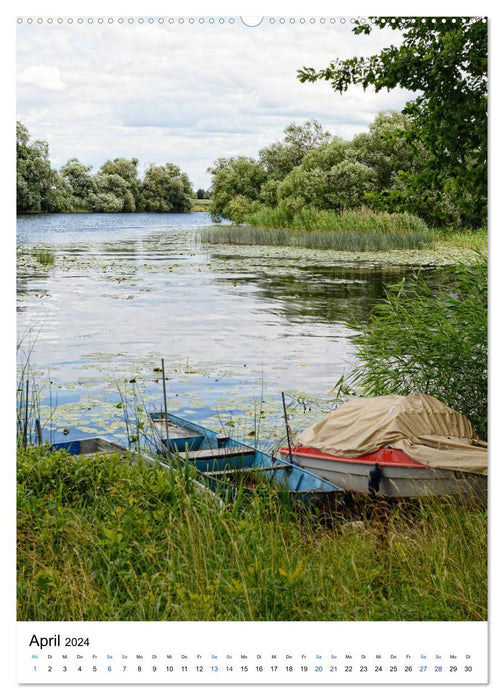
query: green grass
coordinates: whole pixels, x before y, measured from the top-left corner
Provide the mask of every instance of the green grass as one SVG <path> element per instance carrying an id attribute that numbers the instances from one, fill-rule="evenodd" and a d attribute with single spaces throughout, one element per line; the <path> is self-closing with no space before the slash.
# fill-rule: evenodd
<path id="1" fill-rule="evenodd" d="M 38 250 L 35 254 L 38 263 L 44 265 L 52 265 L 55 261 L 55 257 L 53 253 L 49 251 L 45 250 Z"/>
<path id="2" fill-rule="evenodd" d="M 210 211 L 212 200 L 208 199 L 194 199 L 192 206 L 191 211 L 196 212 L 206 212 Z"/>
<path id="3" fill-rule="evenodd" d="M 433 229 L 432 233 L 436 241 L 436 246 L 443 247 L 450 246 L 448 247 L 477 251 L 485 255 L 487 254 L 488 240 L 488 233 L 486 228 L 474 230 L 457 230 Z"/>
<path id="4" fill-rule="evenodd" d="M 374 231 L 354 231 L 350 232 L 340 231 L 333 231 L 293 232 L 286 229 L 270 229 L 256 228 L 249 226 L 234 226 L 219 226 L 202 229 L 202 242 L 207 243 L 217 243 L 246 245 L 290 246 L 326 250 L 351 251 L 380 251 L 410 249 L 422 249 L 432 245 L 432 237 L 429 233 L 421 232 L 400 233 L 396 232 L 383 233 Z"/>
<path id="5" fill-rule="evenodd" d="M 31 448 L 18 454 L 18 620 L 486 620 L 486 511 L 447 504 L 427 504 L 412 512 L 394 510 L 386 519 L 373 509 L 338 512 L 330 519 L 318 513 L 292 511 L 268 490 L 260 489 L 252 499 L 222 507 L 192 487 L 187 468 L 168 473 L 161 467 L 133 465 L 121 455 L 75 458 L 61 452 L 49 454 L 42 448 Z M 360 519 L 359 527 L 350 521 Z"/>
<path id="6" fill-rule="evenodd" d="M 292 246 L 327 250 L 354 251 L 381 251 L 432 247 L 434 239 L 426 224 L 420 218 L 407 214 L 392 214 L 373 211 L 364 207 L 339 213 L 306 207 L 291 216 L 278 208 L 264 207 L 248 216 L 248 224 L 227 226 L 209 227 L 202 231 L 202 242 L 253 245 Z"/>
<path id="7" fill-rule="evenodd" d="M 471 250 L 486 254 L 488 242 L 487 229 L 467 230 L 429 229 L 424 221 L 415 216 L 405 213 L 376 212 L 366 207 L 341 212 L 327 211 L 306 207 L 290 215 L 278 208 L 263 207 L 248 215 L 248 223 L 207 227 L 202 230 L 202 242 L 217 244 L 283 246 L 301 247 L 314 249 L 359 252 L 402 250 Z"/>
<path id="8" fill-rule="evenodd" d="M 424 221 L 415 215 L 404 213 L 398 213 L 378 212 L 364 206 L 353 209 L 348 209 L 338 212 L 331 210 L 322 210 L 308 205 L 292 212 L 281 207 L 263 207 L 249 214 L 246 219 L 249 224 L 258 227 L 275 229 L 286 228 L 295 232 L 303 232 L 356 233 L 395 234 L 428 233 L 428 228 Z"/>
<path id="9" fill-rule="evenodd" d="M 451 266 L 441 278 L 438 288 L 420 272 L 388 288 L 386 298 L 376 304 L 364 329 L 361 324 L 354 329 L 362 331 L 353 338 L 356 352 L 356 365 L 340 383 L 357 395 L 377 396 L 388 394 L 424 393 L 436 397 L 468 418 L 477 434 L 483 439 L 487 439 L 488 427 L 488 260 L 482 255 L 470 265 L 462 264 Z"/>

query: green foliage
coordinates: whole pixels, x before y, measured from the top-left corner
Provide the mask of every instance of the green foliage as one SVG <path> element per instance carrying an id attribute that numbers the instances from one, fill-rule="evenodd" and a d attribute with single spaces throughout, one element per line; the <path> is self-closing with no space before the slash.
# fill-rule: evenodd
<path id="1" fill-rule="evenodd" d="M 352 251 L 376 251 L 426 248 L 433 244 L 433 238 L 424 222 L 413 215 L 399 214 L 377 213 L 365 208 L 335 212 L 294 204 L 292 210 L 286 209 L 284 205 L 290 200 L 283 200 L 280 206 L 272 208 L 262 207 L 247 216 L 251 226 L 231 226 L 213 227 L 204 231 L 201 238 L 206 242 L 251 245 L 296 246 L 329 250 Z"/>
<path id="2" fill-rule="evenodd" d="M 140 184 L 137 171 L 138 159 L 134 158 L 130 160 L 123 158 L 117 158 L 112 161 L 110 159 L 103 164 L 95 178 L 96 189 L 101 193 L 107 193 L 112 195 L 122 203 L 121 208 L 117 211 L 130 212 L 134 212 L 139 198 L 139 190 Z M 96 201 L 93 208 L 98 210 Z"/>
<path id="3" fill-rule="evenodd" d="M 301 163 L 302 170 L 311 170 L 319 168 L 325 171 L 329 171 L 333 166 L 337 165 L 349 157 L 349 151 L 351 148 L 351 143 L 337 137 L 335 137 L 329 142 L 321 145 L 307 153 Z"/>
<path id="4" fill-rule="evenodd" d="M 426 160 L 426 151 L 412 133 L 412 120 L 410 116 L 393 111 L 384 111 L 379 113 L 369 127 L 369 133 L 358 134 L 352 141 L 350 147 L 352 155 L 355 160 L 368 166 L 374 171 L 377 180 L 376 191 L 381 192 L 389 190 L 394 184 L 398 176 L 403 172 L 420 173 Z"/>
<path id="5" fill-rule="evenodd" d="M 332 208 L 339 210 L 359 207 L 365 200 L 365 194 L 376 187 L 377 179 L 374 170 L 366 165 L 352 160 L 344 160 L 339 164 L 332 167 L 328 175 L 328 187 L 329 191 L 326 197 Z"/>
<path id="6" fill-rule="evenodd" d="M 330 133 L 324 130 L 321 124 L 313 118 L 300 126 L 293 123 L 287 126 L 284 130 L 285 137 L 282 141 L 274 143 L 259 152 L 259 158 L 269 178 L 281 180 L 294 168 L 300 165 L 304 158 L 312 149 L 316 148 L 329 141 Z"/>
<path id="7" fill-rule="evenodd" d="M 64 452 L 48 453 L 45 449 L 34 448 L 18 452 L 17 503 L 17 584 L 18 620 L 271 620 L 486 620 L 486 512 L 442 503 L 421 505 L 416 512 L 391 512 L 385 525 L 365 503 L 356 513 L 339 511 L 325 523 L 316 512 L 296 511 L 269 490 L 259 489 L 253 498 L 222 507 L 192 487 L 185 467 L 169 473 L 160 467 L 132 463 L 120 454 L 73 458 Z M 352 527 L 351 519 L 361 519 L 362 528 Z"/>
<path id="8" fill-rule="evenodd" d="M 113 213 L 117 213 L 123 211 L 123 199 L 118 197 L 112 192 L 100 192 L 91 194 L 88 201 L 91 208 L 94 212 Z"/>
<path id="9" fill-rule="evenodd" d="M 93 175 L 91 174 L 92 166 L 85 166 L 76 158 L 71 158 L 60 170 L 60 175 L 67 183 L 71 190 L 70 207 L 71 210 L 83 210 L 90 209 L 92 196 L 96 193 L 97 186 Z"/>
<path id="10" fill-rule="evenodd" d="M 38 212 L 54 211 L 61 192 L 62 184 L 58 180 L 56 171 L 51 168 L 48 144 L 44 141 L 36 141 L 30 142 L 28 130 L 19 122 L 17 122 L 16 131 L 17 177 L 17 212 L 25 211 Z"/>
<path id="11" fill-rule="evenodd" d="M 327 68 L 317 70 L 305 67 L 297 73 L 301 82 L 323 80 L 330 81 L 333 89 L 341 94 L 351 85 L 373 86 L 376 92 L 401 87 L 419 94 L 416 98 L 405 105 L 404 113 L 412 116 L 412 135 L 425 148 L 426 158 L 421 170 L 410 178 L 410 190 L 419 189 L 429 194 L 432 200 L 437 193 L 442 195 L 446 182 L 450 181 L 465 224 L 473 226 L 483 225 L 486 217 L 487 123 L 487 24 L 483 18 L 447 17 L 401 18 L 371 17 L 369 22 L 358 25 L 353 31 L 357 34 L 370 34 L 373 26 L 379 28 L 387 27 L 401 31 L 402 41 L 401 46 L 389 46 L 374 56 L 332 61 Z"/>
<path id="12" fill-rule="evenodd" d="M 191 210 L 193 193 L 188 176 L 172 163 L 149 166 L 142 182 L 138 175 L 138 159 L 116 158 L 105 162 L 96 174 L 91 173 L 92 167 L 81 164 L 77 158 L 70 159 L 58 172 L 50 167 L 48 144 L 40 141 L 30 142 L 28 130 L 18 121 L 17 126 L 17 212 L 35 211 L 50 212 L 92 211 L 113 213 L 138 211 L 183 212 Z"/>
<path id="13" fill-rule="evenodd" d="M 277 191 L 278 205 L 280 209 L 285 212 L 290 212 L 292 218 L 296 211 L 307 205 L 322 208 L 328 208 L 328 203 L 326 197 L 328 189 L 328 173 L 318 167 L 308 170 L 296 166 L 278 186 Z"/>
<path id="14" fill-rule="evenodd" d="M 430 238 L 429 230 L 424 221 L 413 215 L 395 213 L 377 212 L 365 207 L 343 210 L 339 212 L 328 210 L 322 210 L 309 206 L 298 207 L 296 202 L 291 210 L 285 209 L 281 206 L 274 208 L 262 207 L 249 216 L 250 224 L 265 227 L 284 227 L 296 231 L 320 231 L 352 233 L 356 232 L 386 234 L 397 234 L 420 233 Z"/>
<path id="15" fill-rule="evenodd" d="M 48 250 L 39 250 L 35 252 L 35 256 L 38 263 L 42 265 L 50 265 L 54 264 L 55 258 L 54 254 Z"/>
<path id="16" fill-rule="evenodd" d="M 417 179 L 426 165 L 429 153 L 413 129 L 413 117 L 391 111 L 378 113 L 367 133 L 358 134 L 349 142 L 336 137 L 331 140 L 317 123 L 306 122 L 302 128 L 291 125 L 286 130 L 286 139 L 260 151 L 259 162 L 249 158 L 219 159 L 211 171 L 213 175 L 213 217 L 217 222 L 224 216 L 237 223 L 257 221 L 256 212 L 268 207 L 267 217 L 274 227 L 290 225 L 296 217 L 298 222 L 303 218 L 306 207 L 337 211 L 366 205 L 382 212 L 413 214 L 436 226 L 464 227 L 465 202 L 473 196 L 467 189 L 464 193 L 457 189 L 453 178 L 446 178 L 438 188 L 419 187 Z M 229 206 L 235 197 L 239 197 L 233 206 Z M 276 207 L 278 211 L 275 216 L 271 210 Z M 259 225 L 267 225 L 264 220 Z"/>
<path id="17" fill-rule="evenodd" d="M 261 187 L 266 180 L 267 176 L 263 166 L 257 161 L 251 158 L 243 157 L 235 157 L 231 158 L 219 158 L 209 170 L 212 175 L 212 200 L 211 211 L 213 219 L 218 221 L 224 218 L 231 218 L 231 213 L 229 209 L 229 204 L 235 197 L 240 196 L 252 201 L 259 198 Z"/>
<path id="18" fill-rule="evenodd" d="M 188 176 L 181 171 L 179 167 L 171 163 L 167 163 L 163 165 L 151 165 L 147 168 L 140 189 L 140 195 L 141 209 L 147 211 L 170 212 L 186 212 L 191 210 L 193 193 Z"/>
<path id="19" fill-rule="evenodd" d="M 385 301 L 377 305 L 364 332 L 353 340 L 360 363 L 347 379 L 355 392 L 367 395 L 422 393 L 430 394 L 467 416 L 478 434 L 485 440 L 487 435 L 487 368 L 488 360 L 487 337 L 487 300 L 488 266 L 486 259 L 481 258 L 478 263 L 470 266 L 460 265 L 451 270 L 442 288 L 432 288 L 419 273 L 415 278 L 390 288 Z"/>
<path id="20" fill-rule="evenodd" d="M 238 195 L 230 200 L 227 206 L 227 216 L 238 224 L 245 222 L 255 210 L 257 210 L 259 206 L 258 202 L 252 200 L 242 195 Z"/>
<path id="21" fill-rule="evenodd" d="M 119 212 L 124 211 L 135 211 L 134 197 L 129 188 L 129 183 L 117 173 L 105 173 L 100 171 L 95 178 L 97 194 L 93 194 L 89 197 L 93 211 L 115 211 Z"/>

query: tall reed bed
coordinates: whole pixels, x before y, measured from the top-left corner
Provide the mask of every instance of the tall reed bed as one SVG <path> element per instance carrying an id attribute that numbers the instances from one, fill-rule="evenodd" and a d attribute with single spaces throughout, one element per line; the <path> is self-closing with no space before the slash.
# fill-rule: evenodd
<path id="1" fill-rule="evenodd" d="M 247 222 L 254 226 L 269 228 L 288 228 L 294 231 L 359 232 L 363 233 L 372 232 L 387 234 L 392 233 L 406 234 L 411 233 L 428 233 L 428 228 L 425 222 L 417 216 L 407 213 L 400 213 L 378 212 L 364 206 L 358 208 L 339 211 L 318 209 L 310 206 L 305 206 L 292 212 L 289 208 L 275 207 L 263 207 L 247 216 Z"/>
<path id="2" fill-rule="evenodd" d="M 344 211 L 339 213 L 306 207 L 290 216 L 278 208 L 274 209 L 264 207 L 248 216 L 248 225 L 237 225 L 209 227 L 202 230 L 202 242 L 250 245 L 296 246 L 310 248 L 355 251 L 366 251 L 408 249 L 419 249 L 433 245 L 434 239 L 426 224 L 419 218 L 409 214 L 397 213 L 374 212 L 366 208 Z"/>
<path id="3" fill-rule="evenodd" d="M 191 468 L 183 465 L 170 473 L 160 466 L 133 464 L 122 455 L 81 458 L 70 457 L 64 452 L 49 453 L 43 448 L 31 448 L 18 455 L 18 620 L 486 620 L 486 513 L 479 509 L 439 503 L 420 506 L 415 512 L 393 511 L 382 519 L 374 512 L 351 514 L 337 510 L 324 518 L 317 512 L 294 510 L 268 489 L 259 489 L 255 495 L 224 505 L 193 487 Z"/>

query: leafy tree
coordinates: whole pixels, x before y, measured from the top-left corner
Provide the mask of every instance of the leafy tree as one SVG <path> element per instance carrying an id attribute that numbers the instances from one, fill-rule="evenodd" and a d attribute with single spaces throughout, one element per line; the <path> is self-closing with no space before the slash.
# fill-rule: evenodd
<path id="1" fill-rule="evenodd" d="M 140 195 L 139 200 L 141 209 L 146 211 L 165 212 L 185 212 L 191 210 L 193 194 L 191 184 L 187 175 L 181 171 L 179 167 L 171 163 L 164 165 L 158 165 L 152 164 L 147 168 L 140 189 Z"/>
<path id="2" fill-rule="evenodd" d="M 114 158 L 116 159 L 106 161 L 101 167 L 99 172 L 104 175 L 118 175 L 127 185 L 127 191 L 131 193 L 131 197 L 122 196 L 126 206 L 125 211 L 134 211 L 139 195 L 139 182 L 137 166 L 139 161 L 136 157 L 129 160 L 125 158 Z"/>
<path id="3" fill-rule="evenodd" d="M 113 213 L 117 213 L 123 211 L 124 201 L 110 191 L 102 191 L 91 194 L 90 203 L 92 210 L 96 212 Z"/>
<path id="4" fill-rule="evenodd" d="M 369 133 L 362 133 L 355 136 L 351 143 L 350 148 L 352 154 L 355 159 L 373 169 L 376 175 L 378 190 L 385 190 L 394 185 L 400 172 L 418 173 L 422 171 L 426 158 L 426 151 L 418 141 L 414 139 L 412 132 L 412 118 L 408 115 L 393 111 L 384 111 L 379 113 L 369 127 Z"/>
<path id="5" fill-rule="evenodd" d="M 321 145 L 311 150 L 306 154 L 301 163 L 302 170 L 311 170 L 316 168 L 320 168 L 326 171 L 330 170 L 333 166 L 339 164 L 349 156 L 350 143 L 338 137 L 334 137 L 330 142 Z"/>
<path id="6" fill-rule="evenodd" d="M 97 212 L 133 212 L 140 208 L 149 211 L 176 212 L 190 211 L 192 204 L 193 192 L 188 176 L 172 163 L 161 166 L 150 165 L 141 183 L 138 174 L 138 159 L 117 158 L 106 161 L 94 176 L 91 166 L 85 166 L 76 158 L 71 158 L 58 172 L 50 167 L 48 143 L 41 141 L 30 142 L 28 130 L 21 123 L 17 122 L 16 135 L 17 157 L 17 211 L 67 212 L 85 209 Z"/>
<path id="7" fill-rule="evenodd" d="M 111 173 L 103 172 L 103 165 L 99 172 L 94 179 L 96 194 L 92 194 L 90 198 L 92 208 L 96 211 L 111 211 L 110 207 L 112 202 L 116 202 L 114 206 L 119 206 L 119 209 L 112 209 L 116 211 L 131 212 L 135 211 L 135 202 L 133 194 L 130 189 L 130 183 L 117 173 Z M 107 209 L 100 208 L 102 202 L 106 203 Z M 101 195 L 110 195 L 110 197 L 104 197 Z"/>
<path id="8" fill-rule="evenodd" d="M 250 199 L 242 195 L 238 195 L 230 200 L 227 206 L 227 216 L 237 224 L 243 223 L 247 220 L 251 213 L 255 212 L 260 206 L 258 202 Z"/>
<path id="9" fill-rule="evenodd" d="M 285 179 L 278 185 L 278 203 L 285 209 L 286 207 L 293 212 L 294 203 L 297 202 L 300 208 L 310 205 L 323 209 L 328 207 L 326 196 L 328 189 L 328 173 L 321 168 L 317 167 L 307 171 L 300 166 L 293 169 Z M 288 199 L 289 205 L 285 204 Z"/>
<path id="10" fill-rule="evenodd" d="M 348 159 L 332 167 L 328 174 L 328 189 L 326 197 L 331 209 L 339 210 L 359 207 L 364 203 L 366 193 L 376 188 L 377 180 L 374 170 L 366 165 L 362 163 Z"/>
<path id="11" fill-rule="evenodd" d="M 412 133 L 426 149 L 428 155 L 421 172 L 411 178 L 408 185 L 442 195 L 444 181 L 450 180 L 466 221 L 473 225 L 481 225 L 486 218 L 487 124 L 487 26 L 484 18 L 453 17 L 395 18 L 374 17 L 354 28 L 354 33 L 369 35 L 374 28 L 392 27 L 402 33 L 402 43 L 398 46 L 391 46 L 372 56 L 332 61 L 328 67 L 320 70 L 305 67 L 297 73 L 301 81 L 329 80 L 334 90 L 342 94 L 351 85 L 374 86 L 375 91 L 400 87 L 418 93 L 417 97 L 407 103 L 403 113 L 413 116 Z"/>
<path id="12" fill-rule="evenodd" d="M 365 200 L 365 194 L 376 186 L 376 177 L 374 171 L 367 166 L 349 159 L 345 159 L 328 170 L 317 167 L 308 170 L 301 166 L 293 170 L 278 186 L 278 201 L 280 206 L 285 199 L 299 202 L 302 207 L 308 205 L 321 209 L 330 209 L 337 210 L 362 206 Z"/>
<path id="13" fill-rule="evenodd" d="M 68 182 L 55 170 L 53 170 L 50 187 L 45 197 L 44 204 L 44 211 L 52 213 L 61 212 L 70 212 L 74 210 L 72 203 L 72 191 Z"/>
<path id="14" fill-rule="evenodd" d="M 261 188 L 267 178 L 266 171 L 261 163 L 251 158 L 241 156 L 228 158 L 219 158 L 209 170 L 212 175 L 212 198 L 211 213 L 214 220 L 218 221 L 222 218 L 232 218 L 229 208 L 230 201 L 239 195 L 253 201 L 259 198 Z"/>
<path id="15" fill-rule="evenodd" d="M 260 189 L 259 198 L 260 202 L 267 205 L 267 206 L 272 207 L 276 205 L 278 201 L 278 189 L 281 182 L 282 181 L 272 178 L 265 181 L 262 185 Z"/>
<path id="16" fill-rule="evenodd" d="M 292 123 L 284 129 L 285 138 L 281 141 L 274 143 L 259 152 L 260 161 L 270 178 L 283 179 L 295 167 L 300 165 L 304 157 L 313 149 L 329 141 L 331 137 L 330 132 L 324 130 L 321 124 L 316 119 L 306 121 L 302 126 Z"/>
<path id="17" fill-rule="evenodd" d="M 208 192 L 202 188 L 199 188 L 196 193 L 196 197 L 198 200 L 205 199 L 209 199 L 210 197 L 209 192 Z"/>
<path id="18" fill-rule="evenodd" d="M 52 169 L 49 158 L 49 148 L 46 141 L 36 141 L 30 142 L 29 132 L 23 124 L 17 121 L 16 131 L 17 179 L 17 211 L 22 212 L 32 211 L 38 212 L 54 211 L 55 201 L 55 189 L 62 185 L 58 180 L 56 171 Z"/>
<path id="19" fill-rule="evenodd" d="M 69 204 L 72 210 L 85 209 L 90 208 L 90 198 L 96 191 L 95 179 L 91 173 L 92 166 L 85 166 L 76 158 L 71 158 L 60 170 L 60 175 L 66 182 L 70 190 Z"/>

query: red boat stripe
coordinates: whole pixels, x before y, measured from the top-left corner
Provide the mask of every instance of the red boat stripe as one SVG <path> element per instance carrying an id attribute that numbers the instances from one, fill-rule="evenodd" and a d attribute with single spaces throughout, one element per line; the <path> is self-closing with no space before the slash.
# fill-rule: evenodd
<path id="1" fill-rule="evenodd" d="M 428 468 L 428 465 L 417 462 L 398 449 L 388 447 L 382 448 L 380 450 L 357 457 L 347 457 L 332 455 L 310 447 L 293 447 L 291 450 L 293 456 L 296 455 L 329 461 L 363 464 L 377 464 L 381 466 L 396 467 L 423 468 Z M 279 450 L 282 455 L 289 455 L 289 449 L 284 447 Z"/>

